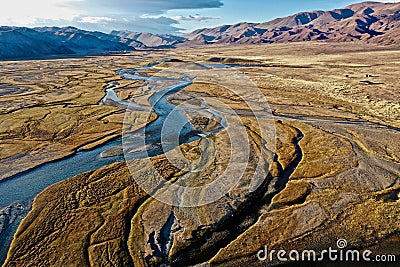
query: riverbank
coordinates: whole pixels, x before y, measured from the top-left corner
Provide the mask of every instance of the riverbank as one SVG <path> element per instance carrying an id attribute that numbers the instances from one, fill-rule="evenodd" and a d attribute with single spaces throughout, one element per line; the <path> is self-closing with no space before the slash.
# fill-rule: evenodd
<path id="1" fill-rule="evenodd" d="M 11 246 L 5 266 L 22 265 L 84 265 L 112 264 L 116 266 L 156 266 L 162 264 L 181 266 L 204 264 L 219 266 L 263 266 L 255 255 L 267 245 L 269 250 L 312 249 L 320 251 L 329 247 L 336 248 L 337 238 L 346 239 L 350 249 L 371 249 L 374 254 L 398 254 L 399 224 L 400 133 L 396 128 L 399 124 L 399 51 L 378 50 L 365 51 L 349 44 L 346 48 L 328 44 L 309 44 L 265 45 L 186 49 L 168 51 L 175 58 L 185 61 L 199 61 L 218 58 L 230 58 L 229 62 L 240 62 L 240 58 L 256 60 L 262 65 L 238 66 L 235 70 L 255 83 L 265 97 L 258 97 L 232 75 L 224 75 L 235 86 L 233 91 L 228 87 L 198 79 L 168 96 L 168 102 L 181 108 L 178 118 L 199 131 L 196 139 L 172 148 L 168 153 L 162 153 L 146 158 L 130 158 L 127 163 L 115 163 L 96 170 L 81 174 L 49 187 L 36 197 L 31 211 L 19 227 Z M 156 187 L 156 194 L 151 199 L 136 181 L 157 181 L 160 175 L 167 183 L 200 186 L 218 180 L 229 166 L 230 160 L 234 162 L 229 177 L 243 177 L 239 183 L 221 183 L 218 188 L 232 185 L 231 190 L 213 203 L 193 207 L 175 207 L 164 203 L 168 196 L 162 187 Z M 149 88 L 143 88 L 135 94 L 134 90 L 116 90 L 117 95 L 134 99 L 137 104 L 144 104 L 151 94 Z M 191 203 L 203 200 L 204 190 L 183 199 Z M 163 101 L 163 121 L 173 108 Z M 162 143 L 152 134 L 145 145 Z M 277 132 L 263 131 L 263 126 L 272 124 Z M 372 76 L 367 78 L 379 84 L 373 85 L 364 83 L 366 73 Z M 148 130 L 158 130 L 161 125 L 148 123 Z M 267 116 L 265 103 L 269 105 L 275 117 Z M 192 65 L 192 70 L 196 71 L 202 66 Z M 205 69 L 211 74 L 216 73 L 216 69 Z M 245 164 L 240 160 L 249 157 Z"/>
<path id="2" fill-rule="evenodd" d="M 120 134 L 124 117 L 124 110 L 121 108 L 98 104 L 105 94 L 105 87 L 108 82 L 121 80 L 121 76 L 114 72 L 121 67 L 136 67 L 148 64 L 148 59 L 144 58 L 140 61 L 125 57 L 95 57 L 97 58 L 35 61 L 7 62 L 2 62 L 0 85 L 0 100 L 1 104 L 0 115 L 2 119 L 0 123 L 0 148 L 2 152 L 0 156 L 0 163 L 2 167 L 0 173 L 0 181 L 48 162 L 55 161 L 74 154 L 79 149 L 99 145 Z M 139 85 L 127 84 L 133 88 Z"/>

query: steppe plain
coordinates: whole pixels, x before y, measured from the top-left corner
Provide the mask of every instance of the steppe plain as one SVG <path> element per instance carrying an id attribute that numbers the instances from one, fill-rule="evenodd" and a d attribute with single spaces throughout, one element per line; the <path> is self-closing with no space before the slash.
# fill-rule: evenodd
<path id="1" fill-rule="evenodd" d="M 110 81 L 117 81 L 121 90 L 117 90 L 119 97 L 129 99 L 140 89 L 140 81 L 124 80 L 114 72 L 122 68 L 132 68 L 168 58 L 176 60 L 149 70 L 148 74 L 181 62 L 210 61 L 216 63 L 246 63 L 236 68 L 251 79 L 264 95 L 274 116 L 275 136 L 266 135 L 258 128 L 264 119 L 256 115 L 263 110 L 253 110 L 236 95 L 216 86 L 196 82 L 168 98 L 173 103 L 202 99 L 214 99 L 226 104 L 240 116 L 240 122 L 248 134 L 251 160 L 245 169 L 243 180 L 221 199 L 209 205 L 191 208 L 169 206 L 150 197 L 135 183 L 133 176 L 152 178 L 147 161 L 138 160 L 133 172 L 122 162 L 79 175 L 51 186 L 35 198 L 32 209 L 18 228 L 4 266 L 187 266 L 206 264 L 213 266 L 263 266 L 255 254 L 266 245 L 271 249 L 311 249 L 320 250 L 335 246 L 337 239 L 346 239 L 350 248 L 371 250 L 377 254 L 399 254 L 398 248 L 400 228 L 399 182 L 400 172 L 400 50 L 396 47 L 381 47 L 357 43 L 294 43 L 292 44 L 220 46 L 175 49 L 143 55 L 137 52 L 131 55 L 43 61 L 2 62 L 0 85 L 1 116 L 0 129 L 0 179 L 7 179 L 14 174 L 72 154 L 79 149 L 89 149 L 121 135 L 125 111 L 120 106 L 98 105 Z M 218 150 L 212 164 L 197 174 L 197 185 L 215 178 L 212 174 L 221 173 L 229 160 L 230 150 L 229 135 L 223 130 L 211 136 Z M 175 182 L 188 174 L 160 154 L 152 158 L 152 164 L 164 178 Z M 208 139 L 201 139 L 178 147 L 188 159 L 202 158 L 198 151 L 208 151 Z M 259 162 L 267 166 L 260 172 L 265 179 L 257 190 L 249 194 L 249 182 Z M 190 115 L 193 125 L 201 128 L 214 127 L 219 123 L 198 114 Z M 138 127 L 142 126 L 150 119 L 139 111 L 134 114 Z"/>

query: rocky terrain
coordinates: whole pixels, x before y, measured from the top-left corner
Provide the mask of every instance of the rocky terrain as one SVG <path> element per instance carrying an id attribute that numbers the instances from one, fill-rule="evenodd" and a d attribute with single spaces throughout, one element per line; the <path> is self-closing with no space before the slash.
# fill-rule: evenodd
<path id="1" fill-rule="evenodd" d="M 315 40 L 328 41 L 355 41 L 360 40 L 364 42 L 370 42 L 382 44 L 398 44 L 399 40 L 399 35 L 398 30 L 400 26 L 400 3 L 361 2 L 362 3 L 351 5 L 342 9 L 338 9 L 330 11 L 316 11 L 304 12 L 283 18 L 279 18 L 265 23 L 240 23 L 233 25 L 225 25 L 214 28 L 202 29 L 197 30 L 185 36 L 191 44 L 214 44 L 233 43 L 237 44 L 298 42 Z"/>
<path id="2" fill-rule="evenodd" d="M 265 99 L 252 97 L 248 87 L 238 86 L 234 91 L 200 79 L 176 94 L 171 94 L 168 99 L 172 103 L 199 109 L 204 102 L 224 116 L 229 123 L 225 129 L 178 147 L 167 156 L 163 154 L 148 158 L 113 164 L 98 170 L 87 172 L 51 186 L 35 198 L 31 211 L 21 224 L 14 238 L 4 266 L 264 266 L 275 262 L 260 262 L 255 254 L 266 245 L 271 249 L 314 249 L 318 251 L 336 246 L 336 241 L 341 238 L 347 240 L 349 249 L 370 249 L 375 254 L 393 254 L 398 256 L 400 206 L 399 202 L 400 148 L 399 50 L 359 44 L 342 46 L 334 43 L 287 44 L 182 48 L 168 51 L 169 57 L 176 59 L 145 71 L 150 74 L 182 63 L 179 61 L 240 64 L 235 70 L 249 77 L 264 95 Z M 169 183 L 197 186 L 214 182 L 224 171 L 232 157 L 245 158 L 245 149 L 232 151 L 232 129 L 241 129 L 245 135 L 250 159 L 245 166 L 233 164 L 233 177 L 242 173 L 242 180 L 216 202 L 196 207 L 173 207 L 148 196 L 136 182 L 141 179 L 156 181 L 159 175 Z M 135 68 L 137 63 L 114 57 L 106 59 L 97 75 L 108 76 L 96 80 L 97 97 L 106 82 L 117 77 L 110 74 L 116 65 Z M 101 139 L 114 129 L 111 117 L 115 116 L 116 109 L 82 104 L 87 115 L 88 108 L 105 110 L 94 121 L 92 129 L 101 132 Z M 212 116 L 208 118 L 200 112 L 186 113 L 192 125 L 201 129 L 215 129 L 222 122 Z M 125 93 L 121 89 L 120 95 L 140 103 L 143 87 L 134 93 L 134 85 L 129 84 Z M 80 84 L 93 83 L 90 72 L 83 75 L 80 70 L 71 79 L 78 91 Z M 21 137 L 8 139 L 15 143 L 35 139 L 26 133 Z M 265 116 L 264 102 L 269 104 L 274 117 Z M 274 125 L 275 133 L 262 131 L 262 125 Z M 251 191 L 254 174 L 259 178 L 259 186 Z M 187 162 L 172 155 L 182 155 L 195 165 L 187 167 Z M 40 64 L 59 64 L 59 70 L 67 67 L 63 63 L 48 61 Z M 1 116 L 9 116 L 16 107 L 11 106 Z M 16 80 L 18 73 L 8 73 L 8 79 Z M 88 59 L 85 64 L 101 64 L 94 59 Z M 155 196 L 164 194 L 162 186 L 155 192 Z M 144 66 L 146 61 L 139 55 L 134 55 Z M 21 126 L 16 133 L 25 133 L 20 129 L 38 129 Z M 38 111 L 50 109 L 47 105 L 38 107 Z M 31 120 L 21 120 L 21 125 L 29 125 Z M 192 63 L 191 69 L 205 68 Z M 248 95 L 252 101 L 244 102 L 243 97 Z M 2 151 L 11 151 L 11 145 Z"/>

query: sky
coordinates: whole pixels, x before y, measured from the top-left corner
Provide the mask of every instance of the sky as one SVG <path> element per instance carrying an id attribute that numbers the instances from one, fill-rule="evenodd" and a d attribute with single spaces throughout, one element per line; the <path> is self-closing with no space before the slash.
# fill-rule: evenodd
<path id="1" fill-rule="evenodd" d="M 227 24 L 234 24 L 240 22 L 265 22 L 280 17 L 291 15 L 297 12 L 315 10 L 329 10 L 346 6 L 361 1 L 347 0 L 247 0 L 1 0 L 0 9 L 0 25 L 7 26 L 24 26 L 28 27 L 47 26 L 74 26 L 82 29 L 109 32 L 113 30 L 124 30 L 155 33 L 182 34 L 201 28 L 210 27 Z M 379 2 L 400 2 L 400 0 L 385 1 L 383 0 Z"/>

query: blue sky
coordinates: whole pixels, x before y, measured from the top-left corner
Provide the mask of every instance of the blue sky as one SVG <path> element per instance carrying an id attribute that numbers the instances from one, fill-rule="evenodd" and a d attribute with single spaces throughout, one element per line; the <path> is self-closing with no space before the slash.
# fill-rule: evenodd
<path id="1" fill-rule="evenodd" d="M 0 25 L 26 26 L 30 27 L 41 26 L 74 26 L 89 30 L 96 30 L 108 32 L 114 29 L 121 30 L 142 31 L 156 33 L 169 33 L 176 34 L 188 32 L 198 28 L 211 27 L 224 24 L 232 24 L 243 21 L 252 22 L 264 22 L 278 17 L 282 17 L 303 11 L 316 10 L 326 10 L 340 8 L 360 1 L 344 0 L 245 0 L 3 0 L 0 6 Z M 399 0 L 379 2 L 399 2 Z"/>

